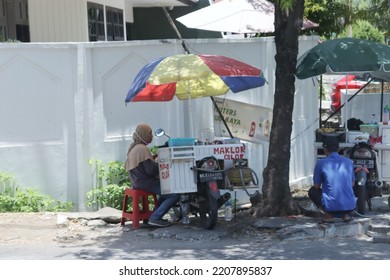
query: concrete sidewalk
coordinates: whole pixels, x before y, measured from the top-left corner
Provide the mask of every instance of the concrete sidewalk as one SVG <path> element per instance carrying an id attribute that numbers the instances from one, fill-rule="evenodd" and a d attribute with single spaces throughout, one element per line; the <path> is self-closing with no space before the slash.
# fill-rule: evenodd
<path id="1" fill-rule="evenodd" d="M 348 223 L 344 223 L 341 219 L 336 219 L 335 224 L 320 224 L 321 219 L 317 218 L 302 216 L 260 218 L 255 218 L 250 225 L 255 229 L 260 230 L 273 230 L 280 240 L 297 240 L 317 238 L 327 238 L 357 236 L 367 235 L 373 237 L 374 242 L 390 243 L 390 213 L 390 208 L 388 204 L 389 195 L 385 195 L 381 197 L 376 197 L 372 199 L 372 211 L 369 211 L 363 216 L 356 213 L 352 214 L 354 220 Z M 65 223 L 73 219 L 80 219 L 87 220 L 90 226 L 98 225 L 103 221 L 110 223 L 119 223 L 121 216 L 121 211 L 110 208 L 104 208 L 96 212 L 69 213 L 58 216 L 58 224 Z M 230 226 L 220 217 L 222 226 L 218 226 L 211 231 L 202 229 L 199 225 L 193 223 L 191 226 L 197 228 L 196 234 L 199 235 L 199 231 L 203 232 L 203 237 L 208 238 L 208 233 L 221 237 L 226 236 L 227 232 L 226 227 Z M 182 231 L 188 236 L 188 226 L 179 223 L 175 223 L 167 228 L 154 228 L 157 232 L 162 231 L 169 231 L 169 235 L 180 235 Z M 134 231 L 131 227 L 131 222 L 127 222 L 123 230 L 128 231 Z M 235 219 L 232 220 L 230 227 L 234 227 Z M 235 218 L 240 220 L 240 217 Z"/>
<path id="2" fill-rule="evenodd" d="M 270 227 L 278 228 L 277 234 L 281 239 L 294 240 L 298 240 L 308 238 L 327 238 L 357 236 L 367 235 L 373 238 L 373 242 L 384 243 L 390 243 L 390 218 L 389 195 L 385 195 L 381 197 L 376 197 L 372 199 L 372 211 L 367 210 L 364 216 L 360 215 L 356 212 L 352 213 L 353 221 L 346 223 L 339 219 L 334 219 L 336 220 L 334 224 L 321 224 L 319 218 L 301 217 L 297 219 L 288 219 L 281 217 L 262 219 L 253 224 L 259 228 Z"/>

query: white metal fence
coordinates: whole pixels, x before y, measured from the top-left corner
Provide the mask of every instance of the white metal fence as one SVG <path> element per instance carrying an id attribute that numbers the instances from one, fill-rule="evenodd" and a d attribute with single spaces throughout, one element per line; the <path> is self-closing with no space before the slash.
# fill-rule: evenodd
<path id="1" fill-rule="evenodd" d="M 187 109 L 186 102 L 178 101 L 159 103 L 133 103 L 125 106 L 124 100 L 130 85 L 137 72 L 148 62 L 160 57 L 184 52 L 180 41 L 144 41 L 109 43 L 44 43 L 20 44 L 16 43 L 0 44 L 0 171 L 15 175 L 20 186 L 35 187 L 59 200 L 75 202 L 79 211 L 86 210 L 86 194 L 93 186 L 93 171 L 87 160 L 98 159 L 104 162 L 115 160 L 124 161 L 133 130 L 141 122 L 149 123 L 153 128 L 162 127 L 173 137 L 200 137 L 201 131 L 212 127 L 212 105 L 209 99 L 196 99 L 191 103 L 195 127 L 195 135 L 189 135 L 185 116 Z M 262 69 L 268 81 L 267 86 L 238 94 L 228 93 L 227 98 L 272 108 L 274 87 L 275 50 L 273 37 L 253 39 L 204 39 L 187 41 L 192 53 L 222 54 L 244 61 Z M 314 131 L 318 115 L 317 102 L 317 85 L 310 80 L 296 82 L 296 92 L 293 133 L 290 179 L 292 183 L 310 183 L 314 158 L 313 151 Z M 262 183 L 262 172 L 266 164 L 268 143 L 249 143 L 250 165 L 258 174 Z M 300 54 L 317 43 L 317 37 L 303 37 L 300 41 Z M 155 139 L 155 144 L 161 144 L 159 139 Z"/>

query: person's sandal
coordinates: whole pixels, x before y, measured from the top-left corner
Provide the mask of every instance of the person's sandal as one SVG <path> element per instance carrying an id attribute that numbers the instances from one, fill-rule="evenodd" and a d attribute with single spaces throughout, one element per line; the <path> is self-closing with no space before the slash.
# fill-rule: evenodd
<path id="1" fill-rule="evenodd" d="M 353 219 L 354 218 L 350 216 L 344 219 L 343 220 L 344 223 L 348 223 L 352 221 Z"/>

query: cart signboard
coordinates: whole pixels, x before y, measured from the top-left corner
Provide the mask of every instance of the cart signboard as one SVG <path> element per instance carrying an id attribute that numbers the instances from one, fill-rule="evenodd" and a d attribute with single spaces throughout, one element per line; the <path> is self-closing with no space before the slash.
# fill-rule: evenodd
<path id="1" fill-rule="evenodd" d="M 216 97 L 215 101 L 232 133 L 234 136 L 243 140 L 254 142 L 269 141 L 270 132 L 272 121 L 272 109 L 265 107 Z M 229 137 L 229 136 L 219 115 L 214 109 L 214 127 L 215 135 L 219 137 Z"/>

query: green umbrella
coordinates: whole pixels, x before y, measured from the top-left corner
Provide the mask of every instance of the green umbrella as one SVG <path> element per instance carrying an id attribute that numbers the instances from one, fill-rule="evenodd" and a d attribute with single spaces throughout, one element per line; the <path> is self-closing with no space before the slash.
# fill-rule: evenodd
<path id="1" fill-rule="evenodd" d="M 324 74 L 352 74 L 367 73 L 375 78 L 390 81 L 390 47 L 384 44 L 362 39 L 350 38 L 341 38 L 339 39 L 329 40 L 319 44 L 308 51 L 298 58 L 295 76 L 299 79 L 304 79 Z M 326 121 L 336 114 L 336 111 L 328 117 Z M 360 90 L 347 100 L 348 103 Z M 322 123 L 320 118 L 319 126 L 321 127 Z M 321 102 L 320 104 L 320 115 L 321 113 Z M 382 100 L 381 107 L 384 105 Z M 371 79 L 366 85 L 372 81 Z M 343 104 L 339 109 L 345 105 Z M 382 112 L 381 117 L 382 120 Z"/>
<path id="2" fill-rule="evenodd" d="M 390 47 L 384 44 L 362 39 L 350 38 L 341 38 L 339 39 L 329 40 L 319 44 L 300 56 L 297 62 L 296 77 L 300 79 L 304 79 L 324 74 L 329 74 L 368 73 L 372 76 L 390 81 Z"/>

